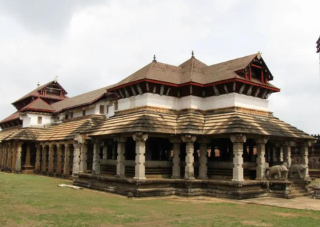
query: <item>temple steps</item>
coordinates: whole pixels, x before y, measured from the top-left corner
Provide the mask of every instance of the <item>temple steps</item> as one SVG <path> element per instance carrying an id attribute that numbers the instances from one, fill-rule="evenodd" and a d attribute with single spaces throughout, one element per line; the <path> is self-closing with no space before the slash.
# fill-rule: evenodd
<path id="1" fill-rule="evenodd" d="M 312 195 L 314 193 L 312 192 L 313 191 L 309 192 L 306 190 L 304 185 L 296 183 L 292 183 L 291 187 L 290 185 L 290 190 L 291 192 L 289 196 L 290 198 L 307 197 Z"/>

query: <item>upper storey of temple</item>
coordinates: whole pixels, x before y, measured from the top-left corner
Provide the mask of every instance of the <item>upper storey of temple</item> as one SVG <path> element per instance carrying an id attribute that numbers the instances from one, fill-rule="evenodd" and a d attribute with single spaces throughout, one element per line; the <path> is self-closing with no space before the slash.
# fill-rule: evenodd
<path id="1" fill-rule="evenodd" d="M 18 110 L 20 110 L 24 108 L 33 102 L 38 98 L 43 100 L 49 105 L 54 103 L 68 98 L 66 95 L 67 95 L 67 93 L 63 87 L 55 80 L 47 83 L 43 85 L 38 87 L 32 91 L 28 93 L 16 101 L 12 103 L 16 108 Z"/>
<path id="2" fill-rule="evenodd" d="M 193 55 L 190 59 L 178 66 L 174 66 L 158 62 L 155 60 L 123 80 L 109 88 L 108 92 L 115 94 L 122 98 L 126 98 L 137 94 L 148 93 L 158 93 L 156 94 L 178 97 L 188 96 L 190 95 L 202 97 L 216 96 L 222 94 L 235 93 L 244 94 L 265 99 L 272 93 L 280 90 L 268 82 L 274 79 L 260 53 L 240 58 L 209 66 L 196 59 Z"/>

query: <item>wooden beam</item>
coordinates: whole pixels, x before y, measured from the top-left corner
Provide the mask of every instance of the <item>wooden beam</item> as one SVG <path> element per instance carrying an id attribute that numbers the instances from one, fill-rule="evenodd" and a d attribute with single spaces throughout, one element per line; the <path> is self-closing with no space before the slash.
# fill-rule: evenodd
<path id="1" fill-rule="evenodd" d="M 250 72 L 249 77 L 251 81 L 252 79 L 252 67 L 250 67 Z"/>
<path id="2" fill-rule="evenodd" d="M 242 94 L 245 88 L 245 84 L 243 84 L 239 90 L 239 94 Z"/>
<path id="3" fill-rule="evenodd" d="M 219 96 L 219 92 L 218 88 L 214 85 L 213 84 L 213 89 L 216 96 Z"/>
<path id="4" fill-rule="evenodd" d="M 254 97 L 258 97 L 256 96 L 258 95 L 260 91 L 260 87 L 258 87 L 254 94 Z"/>
<path id="5" fill-rule="evenodd" d="M 263 74 L 263 70 L 261 70 L 261 82 L 264 83 L 265 82 L 264 79 Z"/>
<path id="6" fill-rule="evenodd" d="M 262 69 L 262 67 L 254 64 L 251 64 L 252 67 L 258 68 Z"/>
<path id="7" fill-rule="evenodd" d="M 251 84 L 247 92 L 247 95 L 251 96 L 249 95 L 251 95 L 253 86 Z"/>
<path id="8" fill-rule="evenodd" d="M 171 89 L 170 86 L 167 90 L 166 95 L 167 97 L 169 94 Z"/>
<path id="9" fill-rule="evenodd" d="M 228 89 L 226 85 L 224 85 L 224 90 L 227 95 L 228 93 Z"/>
<path id="10" fill-rule="evenodd" d="M 160 87 L 160 96 L 162 96 L 164 92 L 164 87 L 163 83 Z"/>
<path id="11" fill-rule="evenodd" d="M 132 92 L 134 96 L 136 96 L 136 92 L 133 86 L 130 86 Z"/>
<path id="12" fill-rule="evenodd" d="M 135 85 L 137 86 L 137 89 L 140 95 L 142 95 L 143 92 L 141 88 L 140 84 Z"/>

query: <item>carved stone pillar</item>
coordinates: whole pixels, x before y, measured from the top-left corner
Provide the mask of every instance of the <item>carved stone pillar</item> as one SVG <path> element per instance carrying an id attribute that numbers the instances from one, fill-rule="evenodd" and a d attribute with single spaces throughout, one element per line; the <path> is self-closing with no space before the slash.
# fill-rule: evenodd
<path id="1" fill-rule="evenodd" d="M 135 162 L 135 175 L 134 179 L 141 180 L 142 180 L 146 179 L 145 174 L 145 143 L 148 138 L 148 135 L 146 134 L 141 133 L 137 133 L 133 135 L 133 139 L 136 143 L 136 147 L 135 149 L 136 153 Z"/>
<path id="2" fill-rule="evenodd" d="M 188 135 L 184 136 L 182 136 L 182 140 L 186 143 L 186 149 L 185 168 L 185 174 L 184 179 L 190 180 L 195 179 L 194 174 L 194 155 L 193 157 L 194 149 L 194 143 L 196 139 L 196 136 Z"/>
<path id="3" fill-rule="evenodd" d="M 120 136 L 118 137 L 113 140 L 117 142 L 117 154 L 118 152 L 117 161 L 117 171 L 116 176 L 119 177 L 125 177 L 125 143 L 127 139 L 127 138 Z M 114 160 L 114 157 L 113 158 Z"/>
<path id="4" fill-rule="evenodd" d="M 284 145 L 284 161 L 287 165 L 288 169 L 290 168 L 292 163 L 291 154 L 291 148 L 294 144 L 293 142 L 289 141 L 287 141 Z"/>
<path id="5" fill-rule="evenodd" d="M 23 143 L 19 142 L 21 143 L 17 143 L 16 150 L 16 162 L 15 171 L 17 172 L 21 172 L 21 159 L 22 147 Z"/>
<path id="6" fill-rule="evenodd" d="M 87 143 L 85 142 L 84 141 L 81 145 L 80 161 L 80 170 L 78 170 L 82 173 L 86 173 L 87 171 Z"/>
<path id="7" fill-rule="evenodd" d="M 31 159 L 31 149 L 30 144 L 27 144 L 26 155 L 25 160 L 24 167 L 30 167 L 31 165 L 30 161 Z"/>
<path id="8" fill-rule="evenodd" d="M 17 143 L 13 142 L 11 151 L 12 151 L 11 161 L 12 159 L 11 164 L 11 170 L 14 171 L 15 171 L 16 156 L 16 144 Z"/>
<path id="9" fill-rule="evenodd" d="M 47 170 L 47 157 L 48 147 L 47 145 L 43 145 L 42 156 L 42 172 L 46 172 Z"/>
<path id="10" fill-rule="evenodd" d="M 180 145 L 182 141 L 180 138 L 174 137 L 175 138 L 170 138 L 170 141 L 173 145 L 173 157 L 172 161 L 173 161 L 172 173 L 172 177 L 173 179 L 177 179 L 181 178 L 180 163 Z"/>
<path id="11" fill-rule="evenodd" d="M 301 164 L 306 165 L 307 169 L 306 167 L 305 174 L 305 179 L 308 179 L 309 178 L 309 174 L 308 159 L 308 150 L 311 145 L 311 142 L 309 141 L 307 141 L 302 144 L 301 143 L 300 150 L 301 160 Z"/>
<path id="12" fill-rule="evenodd" d="M 49 174 L 53 174 L 54 172 L 54 146 L 55 145 L 51 144 L 49 146 L 49 157 L 48 172 Z"/>
<path id="13" fill-rule="evenodd" d="M 107 144 L 104 144 L 103 149 L 103 158 L 101 159 L 106 160 L 107 160 L 107 158 L 108 152 L 107 147 L 108 149 Z"/>
<path id="14" fill-rule="evenodd" d="M 266 137 L 260 137 L 262 138 L 255 139 L 255 141 L 257 145 L 257 157 L 256 161 L 257 165 L 256 174 L 256 180 L 263 180 L 265 177 L 265 146 L 268 140 L 268 138 Z"/>
<path id="15" fill-rule="evenodd" d="M 40 144 L 36 144 L 36 160 L 35 167 L 35 171 L 39 172 L 40 170 L 40 157 L 41 159 L 40 155 L 41 151 L 40 148 L 41 150 L 41 146 Z"/>
<path id="16" fill-rule="evenodd" d="M 63 173 L 65 176 L 69 176 L 70 174 L 70 145 L 66 143 L 64 146 L 65 147 L 64 160 L 64 168 Z"/>
<path id="17" fill-rule="evenodd" d="M 207 155 L 208 143 L 210 143 L 211 139 L 209 138 L 201 138 L 197 141 L 200 143 L 200 148 L 199 169 L 199 179 L 208 179 L 207 173 L 208 169 L 207 164 Z"/>
<path id="18" fill-rule="evenodd" d="M 277 155 L 277 150 L 276 146 L 273 146 L 272 153 L 273 151 L 272 160 L 274 162 L 276 162 L 278 160 Z"/>
<path id="19" fill-rule="evenodd" d="M 96 140 L 95 142 L 94 140 L 94 148 L 93 155 L 93 159 L 92 174 L 100 174 L 100 152 L 101 142 L 100 140 Z"/>
<path id="20" fill-rule="evenodd" d="M 11 160 L 12 149 L 13 145 L 12 147 L 12 143 L 10 143 L 8 149 L 7 156 L 7 160 L 6 165 L 7 169 L 11 169 L 12 163 L 11 164 L 12 158 Z"/>
<path id="21" fill-rule="evenodd" d="M 3 153 L 3 149 L 4 145 L 2 142 L 0 145 L 0 169 L 2 169 L 2 165 Z"/>
<path id="22" fill-rule="evenodd" d="M 79 173 L 80 169 L 80 154 L 81 144 L 75 141 L 74 140 L 73 147 L 74 145 L 73 160 L 73 167 L 72 176 L 74 176 L 74 175 Z"/>
<path id="23" fill-rule="evenodd" d="M 62 145 L 60 144 L 55 145 L 57 146 L 57 156 L 56 165 L 56 169 L 55 173 L 59 175 L 63 174 L 62 173 L 62 152 L 61 148 L 62 150 Z"/>
<path id="24" fill-rule="evenodd" d="M 231 135 L 230 138 L 233 144 L 233 155 L 234 153 L 233 162 L 233 177 L 232 181 L 242 181 L 244 180 L 243 165 L 243 143 L 246 142 L 246 136 L 241 134 L 234 134 L 236 135 Z"/>

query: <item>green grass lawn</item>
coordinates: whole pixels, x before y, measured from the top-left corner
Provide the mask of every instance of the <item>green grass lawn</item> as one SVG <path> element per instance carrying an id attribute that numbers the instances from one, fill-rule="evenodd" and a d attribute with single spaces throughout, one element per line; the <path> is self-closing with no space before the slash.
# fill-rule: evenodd
<path id="1" fill-rule="evenodd" d="M 71 181 L 34 175 L 22 175 L 0 173 L 0 226 L 98 226 L 202 226 L 314 226 L 320 226 L 320 212 L 289 209 L 238 203 L 220 200 L 216 201 L 189 199 L 181 197 L 167 198 L 130 199 L 111 194 L 90 190 L 76 190 L 69 188 L 63 188 L 56 186 L 61 183 L 71 184 Z"/>

